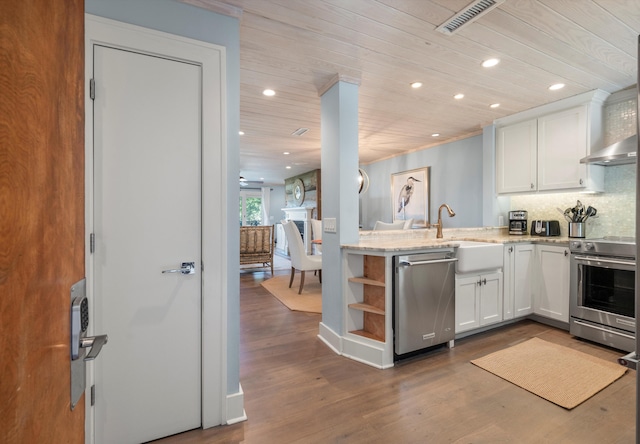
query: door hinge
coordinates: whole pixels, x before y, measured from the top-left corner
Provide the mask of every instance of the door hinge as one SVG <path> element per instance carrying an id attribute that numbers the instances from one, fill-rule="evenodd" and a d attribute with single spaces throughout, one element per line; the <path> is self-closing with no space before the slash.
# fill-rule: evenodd
<path id="1" fill-rule="evenodd" d="M 96 234 L 92 233 L 90 235 L 90 253 L 94 253 L 95 249 L 95 235 Z"/>
<path id="2" fill-rule="evenodd" d="M 95 385 L 92 385 L 90 391 L 90 405 L 93 406 L 95 405 Z"/>
<path id="3" fill-rule="evenodd" d="M 89 94 L 90 92 L 90 98 L 93 100 L 95 100 L 95 81 L 94 79 L 90 79 L 90 89 Z"/>

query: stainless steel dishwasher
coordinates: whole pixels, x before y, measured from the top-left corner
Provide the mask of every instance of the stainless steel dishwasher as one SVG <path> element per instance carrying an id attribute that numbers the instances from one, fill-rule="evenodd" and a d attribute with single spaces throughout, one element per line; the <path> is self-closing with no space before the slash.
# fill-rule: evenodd
<path id="1" fill-rule="evenodd" d="M 453 341 L 455 333 L 455 264 L 457 260 L 453 249 L 444 248 L 421 254 L 394 256 L 394 302 L 393 306 L 394 352 L 397 359 L 404 355 L 430 347 Z"/>

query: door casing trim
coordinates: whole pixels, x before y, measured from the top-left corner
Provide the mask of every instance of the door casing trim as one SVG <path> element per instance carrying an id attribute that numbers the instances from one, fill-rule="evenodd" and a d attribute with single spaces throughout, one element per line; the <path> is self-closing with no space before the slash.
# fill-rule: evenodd
<path id="1" fill-rule="evenodd" d="M 236 419 L 238 409 L 243 410 L 236 399 L 233 410 L 228 412 L 227 381 L 227 270 L 228 249 L 225 234 L 229 229 L 223 209 L 228 208 L 228 174 L 225 167 L 227 160 L 226 49 L 221 46 L 104 18 L 85 13 L 85 250 L 87 281 L 87 296 L 92 308 L 94 297 L 94 258 L 90 251 L 90 235 L 94 230 L 93 173 L 93 103 L 88 90 L 93 71 L 93 45 L 97 44 L 151 54 L 164 56 L 201 65 L 203 74 L 202 99 L 202 264 L 202 427 L 206 428 L 227 423 L 229 414 Z M 94 429 L 94 408 L 86 401 L 85 434 L 87 444 L 95 442 Z M 88 369 L 86 399 L 90 399 L 90 388 L 95 382 L 94 368 L 91 364 Z M 94 334 L 89 325 L 89 334 Z"/>

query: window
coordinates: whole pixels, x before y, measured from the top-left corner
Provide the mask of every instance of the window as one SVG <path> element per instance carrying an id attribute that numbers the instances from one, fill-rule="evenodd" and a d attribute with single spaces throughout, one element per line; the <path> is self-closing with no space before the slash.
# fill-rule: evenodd
<path id="1" fill-rule="evenodd" d="M 239 218 L 240 226 L 257 226 L 262 224 L 262 199 L 260 191 L 251 190 L 253 191 L 246 190 L 248 191 L 240 191 L 239 214 Z"/>

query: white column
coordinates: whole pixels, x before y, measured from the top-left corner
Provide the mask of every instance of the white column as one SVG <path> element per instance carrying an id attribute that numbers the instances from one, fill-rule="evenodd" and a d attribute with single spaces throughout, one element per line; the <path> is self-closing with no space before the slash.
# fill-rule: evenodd
<path id="1" fill-rule="evenodd" d="M 323 297 L 321 335 L 327 328 L 339 336 L 343 335 L 343 327 L 342 260 L 340 244 L 357 242 L 359 237 L 358 224 L 358 99 L 359 81 L 337 76 L 321 92 L 321 154 L 322 209 L 323 221 L 333 217 L 336 221 L 336 233 L 324 232 L 322 237 L 323 267 L 322 275 L 323 279 L 322 290 Z"/>

